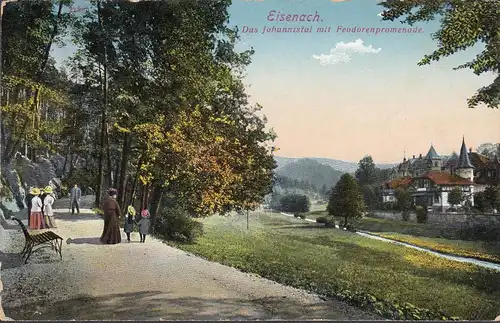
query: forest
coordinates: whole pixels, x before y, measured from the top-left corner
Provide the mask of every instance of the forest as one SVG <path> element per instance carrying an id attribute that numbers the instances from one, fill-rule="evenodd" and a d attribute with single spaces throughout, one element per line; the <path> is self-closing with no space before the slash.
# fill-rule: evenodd
<path id="1" fill-rule="evenodd" d="M 228 27 L 230 0 L 112 2 L 92 1 L 86 11 L 75 10 L 70 0 L 56 1 L 23 1 L 9 2 L 4 6 L 2 24 L 1 159 L 2 169 L 16 166 L 16 158 L 23 156 L 34 162 L 55 155 L 64 157 L 64 167 L 69 169 L 62 179 L 61 193 L 76 183 L 88 191 L 95 192 L 97 208 L 108 187 L 118 188 L 121 208 L 130 205 L 149 209 L 154 220 L 162 202 L 174 203 L 196 217 L 238 210 L 255 208 L 270 190 L 275 162 L 273 157 L 275 133 L 267 128 L 261 105 L 250 105 L 243 81 L 244 69 L 251 63 L 252 49 L 237 51 L 238 29 Z M 59 67 L 51 50 L 69 45 L 76 46 L 76 52 Z"/>

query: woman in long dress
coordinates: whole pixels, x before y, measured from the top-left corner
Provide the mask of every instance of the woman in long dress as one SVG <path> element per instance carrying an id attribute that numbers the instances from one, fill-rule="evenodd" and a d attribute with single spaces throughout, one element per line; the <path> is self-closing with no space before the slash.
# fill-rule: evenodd
<path id="1" fill-rule="evenodd" d="M 55 200 L 53 193 L 53 189 L 51 186 L 47 186 L 44 190 L 46 194 L 46 196 L 44 200 L 43 199 L 44 209 L 44 214 L 46 219 L 46 223 L 49 228 L 56 228 L 53 210 L 53 204 Z"/>
<path id="2" fill-rule="evenodd" d="M 120 216 L 121 218 L 121 213 L 119 205 L 116 200 L 117 196 L 117 189 L 110 189 L 108 192 L 109 197 L 104 200 L 102 209 L 104 214 L 104 225 L 103 232 L 101 236 L 100 241 L 104 244 L 116 244 L 121 242 L 121 235 L 119 221 Z"/>
<path id="3" fill-rule="evenodd" d="M 34 196 L 31 201 L 31 212 L 29 221 L 29 228 L 35 230 L 37 230 L 45 228 L 45 225 L 42 213 L 42 209 L 43 205 L 41 200 L 39 196 L 41 192 L 39 188 L 33 188 L 30 192 L 30 194 Z"/>

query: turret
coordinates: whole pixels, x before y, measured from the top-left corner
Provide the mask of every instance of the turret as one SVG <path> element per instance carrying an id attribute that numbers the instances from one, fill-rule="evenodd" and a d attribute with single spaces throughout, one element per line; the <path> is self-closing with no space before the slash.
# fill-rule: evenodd
<path id="1" fill-rule="evenodd" d="M 456 175 L 460 176 L 460 177 L 468 179 L 472 182 L 474 178 L 473 175 L 474 166 L 473 166 L 470 161 L 469 154 L 466 147 L 464 138 L 463 137 L 462 145 L 460 151 L 460 156 L 459 154 L 457 166 L 455 170 Z"/>

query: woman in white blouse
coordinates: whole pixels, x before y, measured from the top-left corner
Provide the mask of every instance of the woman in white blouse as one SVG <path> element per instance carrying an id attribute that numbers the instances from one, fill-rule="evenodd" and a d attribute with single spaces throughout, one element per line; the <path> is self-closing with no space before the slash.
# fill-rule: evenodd
<path id="1" fill-rule="evenodd" d="M 40 193 L 40 189 L 36 188 L 32 188 L 30 192 L 31 195 L 34 196 L 31 201 L 31 208 L 30 212 L 31 212 L 29 220 L 29 228 L 35 230 L 44 229 L 45 225 L 42 213 L 42 209 L 43 205 L 41 200 L 39 196 L 41 192 Z"/>
<path id="2" fill-rule="evenodd" d="M 50 228 L 56 228 L 55 223 L 54 215 L 53 211 L 53 207 L 52 207 L 55 200 L 54 196 L 53 195 L 53 189 L 51 186 L 47 186 L 44 190 L 44 191 L 47 195 L 44 200 L 44 214 L 47 218 L 47 226 Z"/>

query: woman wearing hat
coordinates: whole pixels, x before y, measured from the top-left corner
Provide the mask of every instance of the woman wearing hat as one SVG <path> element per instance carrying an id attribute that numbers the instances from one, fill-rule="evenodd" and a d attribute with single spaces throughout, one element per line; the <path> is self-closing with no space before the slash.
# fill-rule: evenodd
<path id="1" fill-rule="evenodd" d="M 124 226 L 124 230 L 127 236 L 127 241 L 130 242 L 130 235 L 134 228 L 134 218 L 136 215 L 136 211 L 132 205 L 129 205 L 127 209 L 127 213 L 125 217 Z"/>
<path id="2" fill-rule="evenodd" d="M 53 195 L 53 189 L 51 186 L 47 186 L 44 190 L 44 192 L 46 195 L 43 201 L 44 209 L 44 215 L 46 218 L 46 224 L 47 224 L 49 228 L 56 228 L 55 223 L 54 215 L 52 206 L 55 200 L 55 199 Z"/>
<path id="3" fill-rule="evenodd" d="M 37 230 L 45 228 L 45 225 L 42 213 L 42 207 L 43 205 L 41 200 L 39 196 L 41 192 L 39 188 L 33 188 L 30 192 L 30 194 L 34 196 L 31 201 L 31 210 L 29 228 L 32 229 Z"/>
<path id="4" fill-rule="evenodd" d="M 110 189 L 108 192 L 109 197 L 104 200 L 102 209 L 103 211 L 104 225 L 103 232 L 100 239 L 103 244 L 116 244 L 121 242 L 121 234 L 118 220 L 121 216 L 120 206 L 116 200 L 117 196 L 117 189 Z"/>

